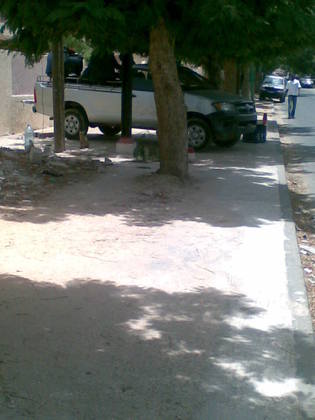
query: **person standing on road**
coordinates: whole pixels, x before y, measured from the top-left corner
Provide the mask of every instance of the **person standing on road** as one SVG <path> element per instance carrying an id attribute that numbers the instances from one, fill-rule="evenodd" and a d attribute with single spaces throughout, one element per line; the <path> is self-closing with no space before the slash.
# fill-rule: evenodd
<path id="1" fill-rule="evenodd" d="M 299 96 L 301 87 L 300 83 L 298 79 L 296 79 L 294 75 L 291 75 L 289 80 L 287 84 L 288 94 L 288 118 L 291 119 L 295 117 L 296 106 L 297 102 L 297 96 Z"/>

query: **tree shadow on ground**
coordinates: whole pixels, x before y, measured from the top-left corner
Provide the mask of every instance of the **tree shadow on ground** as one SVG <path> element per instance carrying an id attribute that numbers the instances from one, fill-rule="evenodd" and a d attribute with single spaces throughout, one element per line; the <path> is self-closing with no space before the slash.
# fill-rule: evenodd
<path id="1" fill-rule="evenodd" d="M 285 162 L 287 166 L 287 170 L 290 172 L 294 172 L 303 174 L 313 173 L 306 169 L 308 163 L 315 163 L 315 150 L 314 145 L 310 144 L 311 145 L 300 144 L 287 142 L 283 142 L 281 146 L 283 151 L 284 157 Z"/>
<path id="2" fill-rule="evenodd" d="M 315 208 L 315 197 L 309 194 L 305 193 L 305 194 L 295 191 L 294 188 L 289 188 L 290 193 L 291 203 L 293 211 L 296 215 L 295 221 L 299 229 L 303 229 L 306 233 L 315 234 L 315 228 L 314 217 L 312 213 Z"/>
<path id="3" fill-rule="evenodd" d="M 2 274 L 0 278 L 0 322 L 1 328 L 0 363 L 0 413 L 2 418 L 127 419 L 225 419 L 242 420 L 246 418 L 255 419 L 286 420 L 311 417 L 315 405 L 314 396 L 314 348 L 309 336 L 297 334 L 279 320 L 268 320 L 268 314 L 243 295 L 223 293 L 213 288 L 198 289 L 185 293 L 166 293 L 162 290 L 141 288 L 136 286 L 118 286 L 113 282 L 102 283 L 92 279 L 75 279 L 64 287 L 42 283 L 36 283 L 21 277 Z M 299 360 L 297 367 L 295 363 L 297 348 Z"/>
<path id="4" fill-rule="evenodd" d="M 298 227 L 310 233 L 315 232 L 315 228 L 312 213 L 315 207 L 315 195 L 310 193 L 310 192 L 305 184 L 305 176 L 313 176 L 314 170 L 311 169 L 315 162 L 315 153 L 314 146 L 310 145 L 310 146 L 293 143 L 282 143 L 283 153 L 290 182 L 289 183 L 289 189 L 292 207 L 297 216 L 298 223 Z"/>
<path id="5" fill-rule="evenodd" d="M 211 153 L 198 154 L 197 159 L 190 167 L 190 180 L 183 183 L 174 178 L 153 174 L 158 168 L 158 163 L 124 162 L 106 168 L 105 173 L 78 177 L 71 185 L 59 186 L 53 194 L 46 199 L 40 199 L 34 204 L 2 207 L 2 218 L 19 222 L 44 223 L 52 221 L 65 220 L 72 215 L 104 216 L 109 214 L 123 217 L 126 224 L 145 226 L 159 226 L 176 221 L 194 221 L 220 227 L 255 226 L 285 219 L 287 218 L 279 202 L 279 197 L 288 187 L 278 179 L 278 169 L 282 164 L 282 157 L 279 143 L 268 142 L 264 144 L 239 144 L 232 149 L 216 150 Z"/>
<path id="6" fill-rule="evenodd" d="M 315 128 L 313 127 L 301 127 L 286 125 L 281 125 L 279 128 L 280 135 L 283 136 L 295 136 L 293 137 L 300 136 L 305 137 L 309 136 L 314 137 L 315 135 Z"/>

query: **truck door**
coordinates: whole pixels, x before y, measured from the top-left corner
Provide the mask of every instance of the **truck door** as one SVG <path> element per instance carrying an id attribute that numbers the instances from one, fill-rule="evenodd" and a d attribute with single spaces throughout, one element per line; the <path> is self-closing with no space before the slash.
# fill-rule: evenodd
<path id="1" fill-rule="evenodd" d="M 157 117 L 154 96 L 153 83 L 151 79 L 144 77 L 139 77 L 135 76 L 133 80 L 133 88 L 132 109 L 132 113 L 133 127 L 139 128 L 156 129 L 157 127 Z"/>

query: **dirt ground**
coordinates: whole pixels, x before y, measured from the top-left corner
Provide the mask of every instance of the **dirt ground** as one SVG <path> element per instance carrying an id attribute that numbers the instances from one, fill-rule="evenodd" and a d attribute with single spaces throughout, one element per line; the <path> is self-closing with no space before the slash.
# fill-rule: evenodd
<path id="1" fill-rule="evenodd" d="M 101 158 L 96 165 L 92 158 L 72 165 L 48 167 L 44 164 L 31 164 L 19 151 L 0 157 L 1 183 L 1 221 L 0 329 L 2 333 L 0 345 L 0 417 L 16 419 L 71 419 L 134 418 L 135 413 L 146 412 L 149 418 L 188 418 L 206 396 L 195 393 L 193 402 L 182 394 L 194 395 L 193 386 L 185 387 L 185 377 L 181 392 L 172 392 L 174 385 L 171 371 L 175 370 L 173 364 L 164 362 L 173 355 L 194 353 L 194 344 L 183 343 L 180 350 L 170 332 L 161 341 L 159 323 L 174 324 L 193 318 L 194 307 L 186 314 L 189 303 L 182 293 L 203 284 L 202 273 L 210 274 L 200 267 L 200 279 L 192 283 L 185 275 L 183 267 L 175 266 L 169 272 L 167 257 L 161 248 L 165 242 L 162 238 L 168 236 L 169 246 L 174 248 L 176 241 L 173 225 L 179 217 L 177 208 L 187 191 L 193 191 L 193 181 L 185 186 L 176 179 L 154 175 L 157 165 L 118 159 L 112 167 L 104 165 L 104 154 L 113 144 L 95 145 L 92 140 L 89 154 Z M 152 279 L 146 277 L 143 254 L 152 243 L 156 244 L 150 270 L 159 281 L 155 291 Z M 176 290 L 179 309 L 166 297 Z M 158 405 L 154 398 L 155 393 L 159 395 Z"/>
<path id="2" fill-rule="evenodd" d="M 155 175 L 157 164 L 140 162 L 115 157 L 111 152 L 113 144 L 95 136 L 88 152 L 73 151 L 63 162 L 32 164 L 19 152 L 1 155 L 1 216 L 0 341 L 0 413 L 2 418 L 23 419 L 157 419 L 228 418 L 242 418 L 245 411 L 249 418 L 289 419 L 297 410 L 295 393 L 266 390 L 266 382 L 274 383 L 281 377 L 284 383 L 295 375 L 291 318 L 288 302 L 283 241 L 283 216 L 279 207 L 279 144 L 273 142 L 258 145 L 240 144 L 228 150 L 214 149 L 200 155 L 191 169 L 191 179 L 184 184 L 174 178 Z M 107 165 L 104 156 L 111 158 L 115 165 Z M 12 143 L 20 145 L 23 140 L 13 137 Z M 269 264 L 261 264 L 262 256 Z"/>
<path id="3" fill-rule="evenodd" d="M 243 418 L 243 412 L 249 413 L 247 418 L 293 419 L 297 409 L 295 391 L 283 392 L 283 385 L 295 376 L 294 351 L 285 269 L 285 254 L 283 246 L 283 216 L 279 204 L 278 168 L 281 162 L 278 142 L 253 145 L 241 143 L 228 150 L 214 149 L 199 155 L 191 170 L 191 178 L 184 184 L 175 178 L 156 176 L 157 163 L 145 163 L 117 157 L 112 152 L 115 144 L 96 135 L 90 137 L 90 150 L 79 154 L 77 145 L 69 144 L 71 152 L 52 165 L 44 162 L 30 163 L 21 152 L 0 156 L 1 201 L 0 236 L 1 259 L 0 290 L 0 328 L 2 332 L 0 370 L 0 417 L 16 419 L 124 419 L 129 418 L 182 420 L 195 418 L 208 419 L 210 411 L 218 413 L 211 418 Z M 10 141 L 20 147 L 22 140 L 14 136 Z M 49 137 L 40 139 L 44 147 L 50 141 Z M 280 392 L 267 384 L 279 384 Z M 115 165 L 110 165 L 105 157 L 110 158 Z M 306 346 L 303 335 L 300 345 Z"/>
<path id="4" fill-rule="evenodd" d="M 292 165 L 295 157 L 291 149 L 287 147 L 285 141 L 282 144 L 286 169 L 288 185 L 293 213 L 294 220 L 296 225 L 297 236 L 300 252 L 301 261 L 303 268 L 306 287 L 308 295 L 310 309 L 314 332 L 315 330 L 315 228 L 314 217 L 311 211 L 310 205 L 305 194 L 305 188 L 303 184 L 303 176 L 297 172 L 296 165 Z"/>

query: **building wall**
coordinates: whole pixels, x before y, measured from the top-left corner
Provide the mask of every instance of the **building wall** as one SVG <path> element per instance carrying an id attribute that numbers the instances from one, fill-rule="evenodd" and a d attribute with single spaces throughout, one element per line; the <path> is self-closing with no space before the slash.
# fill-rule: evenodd
<path id="1" fill-rule="evenodd" d="M 9 128 L 10 124 L 9 119 L 9 110 L 11 106 L 11 90 L 12 82 L 11 75 L 12 77 L 11 68 L 11 60 L 6 51 L 0 50 L 0 93 L 1 97 L 0 104 L 0 134 L 4 134 L 9 132 Z"/>
<path id="2" fill-rule="evenodd" d="M 12 95 L 32 95 L 37 76 L 45 74 L 46 56 L 38 63 L 36 63 L 32 66 L 27 66 L 25 63 L 25 57 L 20 54 L 12 54 Z"/>
<path id="3" fill-rule="evenodd" d="M 33 99 L 33 92 L 35 80 L 38 75 L 44 74 L 46 58 L 39 63 L 31 67 L 26 66 L 24 57 L 18 53 L 8 55 L 7 51 L 0 50 L 0 92 L 1 96 L 0 107 L 0 135 L 23 132 L 27 124 L 30 123 L 34 129 L 44 128 L 52 125 L 51 121 L 46 117 L 40 114 L 36 114 L 32 112 L 32 105 L 24 102 L 26 101 L 31 102 Z"/>

